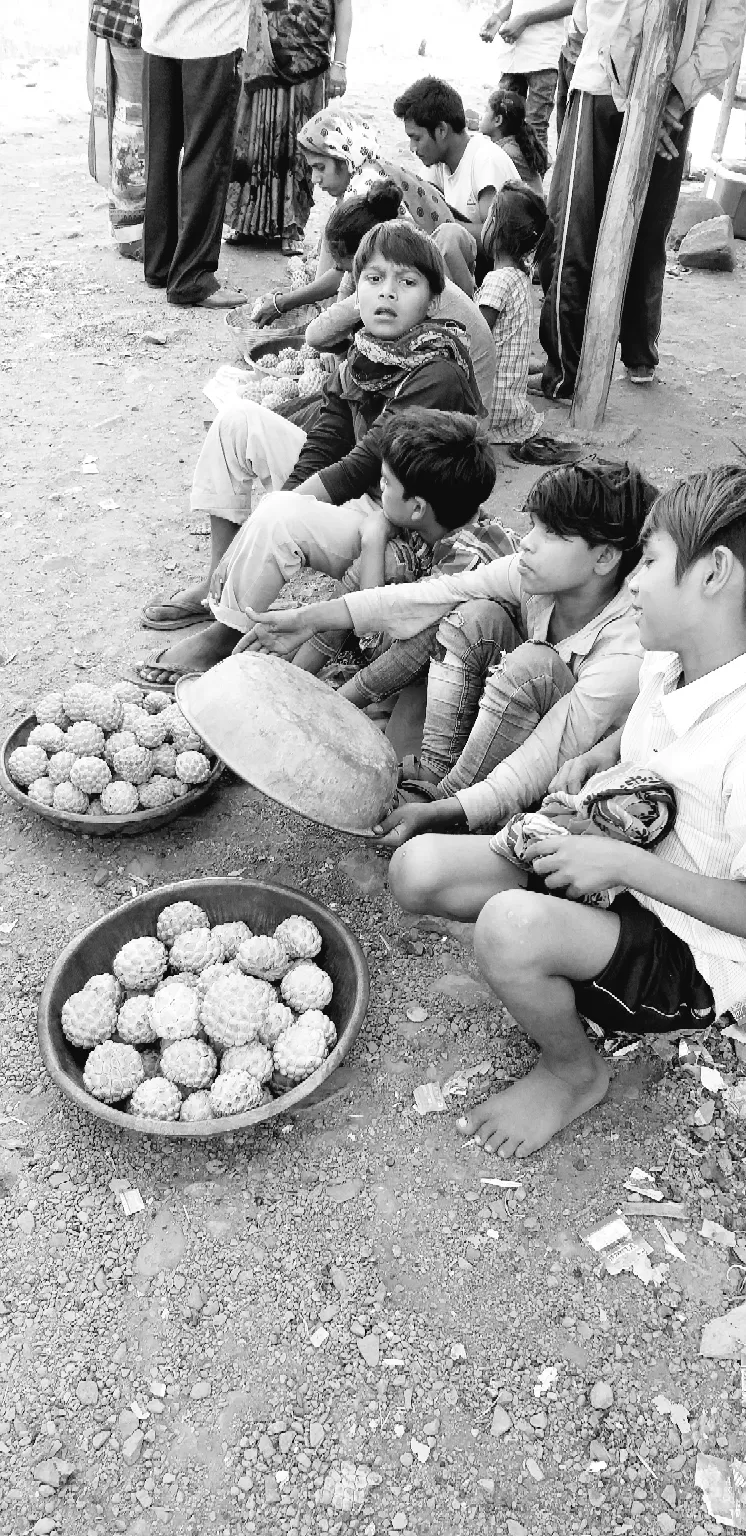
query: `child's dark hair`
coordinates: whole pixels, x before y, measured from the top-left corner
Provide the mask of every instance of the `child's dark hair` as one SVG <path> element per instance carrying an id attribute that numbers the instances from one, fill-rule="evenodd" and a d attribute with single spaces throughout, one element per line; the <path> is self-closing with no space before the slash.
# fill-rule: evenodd
<path id="1" fill-rule="evenodd" d="M 453 412 L 411 407 L 401 411 L 388 413 L 383 422 L 380 442 L 382 459 L 400 481 L 408 497 L 419 496 L 427 501 L 440 525 L 450 530 L 460 528 L 473 517 L 492 492 L 496 478 L 496 465 L 488 439 L 476 418 Z"/>
<path id="2" fill-rule="evenodd" d="M 643 542 L 656 532 L 666 532 L 677 548 L 676 581 L 680 581 L 690 567 L 717 546 L 727 547 L 742 567 L 746 568 L 746 467 L 731 463 L 689 476 L 661 494 L 647 516 L 642 532 Z"/>
<path id="3" fill-rule="evenodd" d="M 482 244 L 486 256 L 493 264 L 498 254 L 509 255 L 524 272 L 528 272 L 529 260 L 552 227 L 543 198 L 531 190 L 519 180 L 505 182 L 492 201 L 482 232 Z"/>
<path id="4" fill-rule="evenodd" d="M 444 290 L 446 277 L 442 255 L 437 247 L 427 236 L 404 220 L 395 219 L 374 225 L 364 237 L 357 248 L 353 265 L 353 275 L 356 285 L 364 268 L 368 265 L 376 254 L 397 265 L 414 268 L 425 277 L 434 296 L 439 296 Z"/>
<path id="5" fill-rule="evenodd" d="M 463 133 L 466 127 L 466 120 L 463 100 L 457 91 L 445 81 L 433 76 L 426 76 L 415 82 L 394 101 L 394 115 L 401 120 L 409 118 L 419 126 L 426 128 L 430 135 L 434 136 L 435 128 L 441 123 L 446 123 L 457 133 Z"/>
<path id="6" fill-rule="evenodd" d="M 623 551 L 618 570 L 619 585 L 639 561 L 639 543 L 646 517 L 658 494 L 657 489 L 636 467 L 626 462 L 582 460 L 548 472 L 535 483 L 522 509 L 538 520 L 553 533 L 566 538 L 581 537 L 591 546 L 607 543 Z"/>
<path id="7" fill-rule="evenodd" d="M 493 117 L 501 120 L 502 136 L 514 138 L 530 172 L 537 174 L 543 178 L 549 163 L 548 153 L 532 126 L 526 119 L 526 99 L 517 92 L 499 88 L 489 96 L 488 104 Z"/>
<path id="8" fill-rule="evenodd" d="M 395 220 L 403 199 L 403 193 L 391 179 L 375 181 L 365 194 L 344 199 L 334 208 L 326 224 L 325 235 L 327 246 L 334 260 L 348 259 L 354 256 L 363 237 L 378 223 Z"/>

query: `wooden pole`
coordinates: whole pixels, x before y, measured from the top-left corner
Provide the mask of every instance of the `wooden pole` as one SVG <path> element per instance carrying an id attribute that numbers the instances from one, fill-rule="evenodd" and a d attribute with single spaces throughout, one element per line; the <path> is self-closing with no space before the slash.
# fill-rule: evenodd
<path id="1" fill-rule="evenodd" d="M 720 159 L 723 152 L 732 110 L 734 104 L 744 48 L 743 41 L 736 61 L 724 87 L 716 130 L 711 153 L 711 159 Z"/>
<path id="2" fill-rule="evenodd" d="M 616 352 L 625 291 L 636 238 L 653 165 L 658 132 L 684 30 L 688 0 L 646 0 L 640 49 L 598 237 L 580 360 L 569 425 L 586 431 L 597 429 L 603 422 Z"/>

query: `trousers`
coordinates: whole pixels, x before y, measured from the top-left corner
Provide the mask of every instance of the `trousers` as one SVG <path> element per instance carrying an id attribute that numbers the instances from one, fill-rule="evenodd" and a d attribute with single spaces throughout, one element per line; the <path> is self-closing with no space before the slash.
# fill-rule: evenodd
<path id="1" fill-rule="evenodd" d="M 554 103 L 558 79 L 558 68 L 547 68 L 526 72 L 507 72 L 500 77 L 500 85 L 503 89 L 515 92 L 526 98 L 526 120 L 534 129 L 545 150 L 548 146 L 548 127 Z"/>
<path id="2" fill-rule="evenodd" d="M 148 284 L 166 288 L 169 302 L 189 306 L 216 289 L 223 221 L 231 168 L 239 89 L 240 51 L 216 57 L 183 60 L 145 54 L 143 76 L 146 171 L 147 176 L 144 224 L 144 272 Z"/>

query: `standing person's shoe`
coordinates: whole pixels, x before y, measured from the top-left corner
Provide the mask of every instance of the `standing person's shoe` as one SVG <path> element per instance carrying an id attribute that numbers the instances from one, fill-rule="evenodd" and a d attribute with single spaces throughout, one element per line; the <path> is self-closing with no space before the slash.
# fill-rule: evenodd
<path id="1" fill-rule="evenodd" d="M 654 380 L 656 371 L 654 367 L 648 366 L 626 367 L 627 378 L 630 383 L 637 385 L 650 385 Z"/>
<path id="2" fill-rule="evenodd" d="M 168 295 L 168 302 L 179 307 L 199 307 L 214 310 L 223 310 L 232 309 L 245 305 L 248 301 L 247 296 L 239 292 L 218 285 L 216 288 L 200 296 L 190 299 L 178 299 Z"/>

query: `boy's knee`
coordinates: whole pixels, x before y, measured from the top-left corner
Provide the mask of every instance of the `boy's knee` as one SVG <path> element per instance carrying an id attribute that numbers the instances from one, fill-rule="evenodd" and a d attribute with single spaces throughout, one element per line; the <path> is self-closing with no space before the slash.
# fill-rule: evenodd
<path id="1" fill-rule="evenodd" d="M 498 893 L 486 903 L 477 920 L 474 939 L 475 956 L 482 971 L 505 973 L 510 970 L 524 969 L 536 958 L 546 933 L 546 901 L 542 894 L 522 889 L 517 889 Z"/>
<path id="2" fill-rule="evenodd" d="M 444 256 L 458 254 L 465 262 L 470 271 L 474 270 L 476 263 L 477 247 L 476 242 L 470 231 L 458 222 L 454 221 L 442 224 L 434 231 L 431 237 Z"/>
<path id="3" fill-rule="evenodd" d="M 487 599 L 473 599 L 461 604 L 442 620 L 437 630 L 437 642 L 461 660 L 467 660 L 470 653 L 485 644 L 499 646 L 501 650 L 509 648 L 515 637 L 514 624 L 506 609 L 498 602 Z"/>
<path id="4" fill-rule="evenodd" d="M 393 895 L 401 907 L 406 911 L 426 913 L 430 911 L 432 899 L 442 886 L 442 865 L 437 853 L 438 840 L 435 836 L 425 834 L 414 838 L 394 853 L 389 869 L 389 885 Z"/>
<path id="5" fill-rule="evenodd" d="M 501 676 L 518 687 L 539 681 L 556 681 L 563 684 L 567 677 L 568 668 L 553 646 L 547 643 L 536 641 L 528 641 L 519 645 L 501 661 Z"/>

